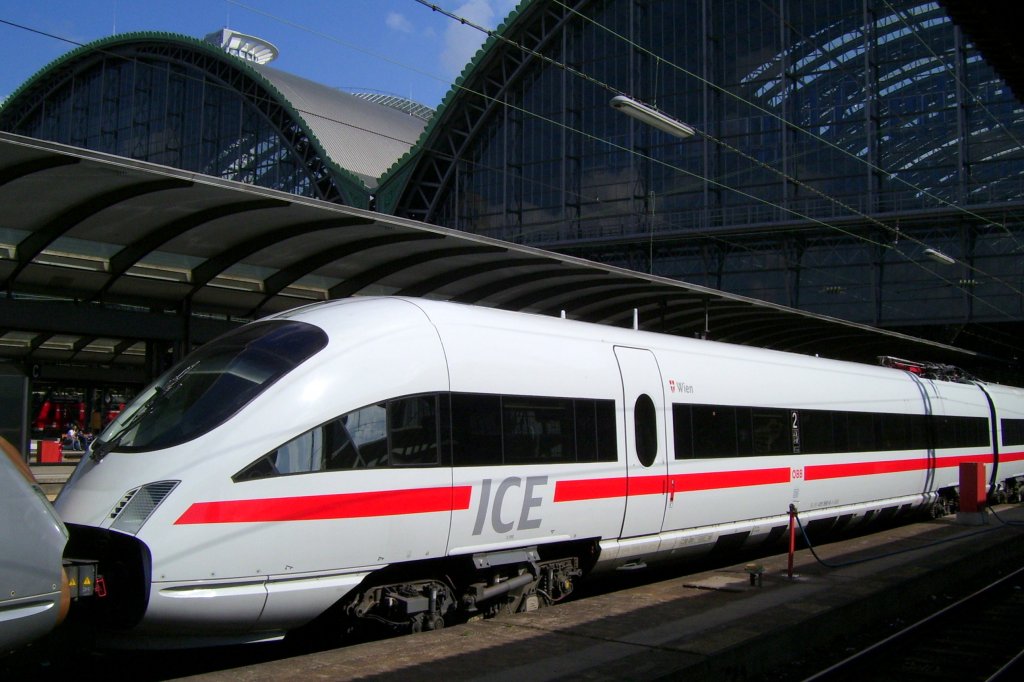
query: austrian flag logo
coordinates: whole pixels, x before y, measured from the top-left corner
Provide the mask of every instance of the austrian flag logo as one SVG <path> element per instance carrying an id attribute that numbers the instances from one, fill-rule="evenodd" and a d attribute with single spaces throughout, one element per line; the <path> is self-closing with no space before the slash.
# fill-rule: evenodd
<path id="1" fill-rule="evenodd" d="M 674 379 L 670 379 L 669 382 L 669 387 L 671 392 L 674 393 L 676 392 L 676 383 Z"/>

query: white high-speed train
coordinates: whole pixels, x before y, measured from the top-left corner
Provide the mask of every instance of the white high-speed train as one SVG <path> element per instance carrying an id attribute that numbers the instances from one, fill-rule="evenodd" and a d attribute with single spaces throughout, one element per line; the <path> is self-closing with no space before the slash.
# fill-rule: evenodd
<path id="1" fill-rule="evenodd" d="M 1024 473 L 1024 391 L 1004 386 L 932 380 L 904 371 L 455 304 L 398 298 L 356 298 L 317 304 L 252 323 L 200 348 L 150 386 L 101 434 L 56 503 L 71 532 L 68 554 L 97 560 L 107 591 L 108 623 L 140 641 L 172 643 L 252 641 L 277 637 L 324 614 L 419 630 L 498 609 L 527 610 L 562 599 L 585 572 L 627 567 L 692 553 L 782 540 L 791 503 L 810 524 L 846 525 L 934 504 L 956 487 L 960 462 L 984 462 L 993 483 L 1013 485 Z"/>

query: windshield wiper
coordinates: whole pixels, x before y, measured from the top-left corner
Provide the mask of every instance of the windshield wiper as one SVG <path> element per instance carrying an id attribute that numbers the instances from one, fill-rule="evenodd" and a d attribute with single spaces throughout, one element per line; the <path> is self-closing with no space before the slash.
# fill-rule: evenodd
<path id="1" fill-rule="evenodd" d="M 89 457 L 93 460 L 98 462 L 118 446 L 128 432 L 140 423 L 143 418 L 152 412 L 157 405 L 166 401 L 167 391 L 159 386 L 154 388 L 154 393 L 147 402 L 110 437 L 104 440 L 98 439 L 91 444 Z"/>
<path id="2" fill-rule="evenodd" d="M 200 360 L 195 360 L 190 364 L 181 368 L 175 375 L 171 377 L 162 385 L 153 386 L 154 393 L 138 411 L 128 419 L 122 427 L 108 439 L 102 440 L 97 439 L 90 448 L 90 458 L 95 461 L 99 461 L 120 444 L 126 434 L 133 428 L 158 405 L 166 402 L 170 394 L 182 385 L 182 381 L 196 366 L 200 364 Z"/>

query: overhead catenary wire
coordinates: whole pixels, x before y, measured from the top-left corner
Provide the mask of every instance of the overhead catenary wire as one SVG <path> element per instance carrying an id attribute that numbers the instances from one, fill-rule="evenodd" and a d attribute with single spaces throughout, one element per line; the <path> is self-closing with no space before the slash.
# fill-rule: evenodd
<path id="1" fill-rule="evenodd" d="M 611 86 L 582 72 L 485 27 L 425 0 L 414 0 L 418 3 L 449 18 L 517 48 L 553 66 L 564 70 L 616 95 L 626 94 Z M 799 218 L 810 220 L 826 227 L 838 230 L 851 237 L 865 241 L 884 249 L 886 245 L 798 213 L 792 210 L 707 177 L 687 171 L 674 165 L 666 163 L 632 149 L 616 145 L 612 145 L 627 153 L 665 166 L 671 169 L 686 173 L 697 179 L 740 194 L 771 207 L 787 211 Z M 283 24 L 323 38 L 335 43 L 375 57 L 380 55 L 299 23 L 279 17 L 236 0 L 226 0 L 232 4 Z M 453 88 L 487 99 L 507 108 L 552 124 L 595 141 L 610 144 L 608 141 L 549 118 L 544 117 L 509 102 L 498 101 L 460 82 L 452 83 Z M 408 68 L 417 73 L 447 82 L 447 80 L 414 67 L 409 67 L 390 58 L 379 57 L 391 63 Z M 557 189 L 562 188 L 532 180 L 526 180 L 532 184 Z M 463 158 L 463 163 L 479 167 L 480 165 Z M 587 198 L 577 192 L 571 193 L 578 198 Z M 950 286 L 957 286 L 953 281 L 943 280 Z M 987 300 L 979 299 L 985 305 L 992 306 Z M 506 169 L 491 169 L 506 174 Z M 891 302 L 885 302 L 886 307 L 892 308 Z M 930 274 L 938 276 L 933 272 L 924 268 Z M 751 249 L 745 248 L 748 252 L 757 253 Z M 721 240 L 712 235 L 710 239 Z"/>
<path id="2" fill-rule="evenodd" d="M 314 112 L 298 107 L 296 111 L 375 135 L 413 146 L 416 141 L 404 140 L 334 118 L 320 112 Z M 0 19 L 0 23 L 78 47 L 86 47 L 87 44 L 11 21 Z M 762 251 L 753 249 L 746 245 L 731 241 L 717 235 L 702 235 L 702 238 L 723 244 L 732 250 L 746 252 L 755 257 L 765 257 Z M 493 172 L 503 173 L 507 170 L 462 158 L 461 163 Z M 96 52 L 107 57 L 130 62 L 133 58 L 102 48 L 95 48 Z M 535 179 L 525 179 L 528 183 L 549 189 L 563 191 L 560 186 L 540 182 Z M 205 87 L 216 87 L 227 91 L 231 90 L 230 86 L 202 81 Z M 599 201 L 598 197 L 587 197 L 577 192 L 571 192 L 576 198 Z M 299 24 L 281 19 L 280 20 L 295 28 L 313 31 Z M 887 308 L 896 311 L 900 309 L 890 301 L 886 301 L 883 305 Z M 200 78 L 182 73 L 182 77 L 200 82 Z M 258 12 L 268 18 L 278 20 L 278 18 L 265 12 Z M 480 96 L 486 96 L 463 86 L 462 89 Z M 855 285 L 859 282 L 852 278 L 845 278 L 850 285 Z M 339 41 L 343 46 L 352 47 L 349 43 Z M 316 33 L 322 37 L 331 38 L 326 34 Z M 247 9 L 242 3 L 232 3 Z M 571 132 L 585 134 L 571 128 Z M 869 302 L 865 299 L 860 298 L 861 302 Z M 530 234 L 529 230 L 523 234 Z M 813 270 L 820 270 L 816 268 L 809 268 Z M 600 139 L 592 136 L 596 140 Z"/>
<path id="3" fill-rule="evenodd" d="M 807 135 L 883 175 L 948 207 L 953 208 L 985 223 L 1005 229 L 1004 225 L 1000 224 L 961 206 L 948 201 L 916 185 L 894 173 L 878 166 L 864 159 L 821 136 L 789 120 L 775 112 L 747 99 L 732 91 L 704 78 L 700 75 L 658 55 L 634 41 L 567 5 L 561 0 L 552 0 L 567 11 L 643 53 L 660 60 L 661 62 L 733 99 L 745 104 L 802 134 Z"/>
<path id="4" fill-rule="evenodd" d="M 1007 136 L 1015 142 L 1020 150 L 1021 144 L 1009 128 L 994 116 L 981 99 L 972 93 L 968 87 L 959 77 L 956 70 L 948 65 L 947 61 L 935 53 L 928 41 L 923 38 L 918 30 L 910 23 L 887 2 L 885 3 L 892 15 L 898 17 L 908 31 L 912 33 L 915 38 L 949 74 L 960 87 L 965 92 L 977 103 L 994 122 L 1006 132 Z M 779 13 L 777 7 L 765 0 L 758 0 L 761 6 L 785 24 L 788 30 L 799 36 L 800 40 L 810 46 L 823 55 L 825 60 L 837 69 L 842 69 L 842 63 L 833 55 L 836 48 L 830 49 L 799 30 L 789 18 Z M 1018 251 L 1024 250 L 1024 247 L 1005 223 L 993 223 L 992 224 L 1002 227 L 1003 231 L 1014 243 Z M 1009 214 L 1019 221 L 1020 217 L 1015 211 Z M 919 8 L 928 6 L 919 4 Z M 859 83 L 855 82 L 855 86 L 859 88 Z M 850 74 L 848 69 L 845 74 Z M 919 115 L 918 111 L 913 115 Z"/>
<path id="5" fill-rule="evenodd" d="M 950 75 L 957 83 L 985 113 L 993 122 L 999 128 L 1017 145 L 1018 149 L 1024 149 L 1024 143 L 997 117 L 991 111 L 982 99 L 973 92 L 967 84 L 962 81 L 956 70 L 948 65 L 944 59 L 937 54 L 929 43 L 922 37 L 912 24 L 908 22 L 903 12 L 893 7 L 888 0 L 883 0 L 885 5 L 893 15 L 897 17 L 931 55 L 938 62 L 948 71 Z"/>
<path id="6" fill-rule="evenodd" d="M 949 64 L 948 60 L 937 54 L 930 44 L 920 34 L 913 24 L 906 19 L 904 13 L 893 7 L 888 0 L 884 0 L 884 4 L 894 16 L 898 17 L 901 22 L 914 37 L 933 57 L 957 84 L 962 92 L 966 94 L 1005 135 L 1016 144 L 1018 150 L 1024 149 L 1024 143 L 1014 134 L 1013 130 L 995 115 L 981 98 L 962 80 L 958 70 Z M 1001 225 L 1005 234 L 1015 243 L 1017 251 L 1024 251 L 1024 247 L 1010 229 L 1003 223 Z M 1020 220 L 1021 216 L 1015 211 L 1009 212 L 1015 219 Z"/>
<path id="7" fill-rule="evenodd" d="M 578 70 L 529 48 L 516 41 L 512 41 L 496 32 L 446 10 L 438 5 L 421 0 L 415 1 L 425 6 L 463 24 L 510 44 L 550 64 L 565 70 L 615 94 L 626 94 L 621 91 Z M 368 50 L 350 42 L 341 40 L 331 35 L 267 12 L 235 0 L 226 0 L 228 3 L 297 29 L 313 34 L 351 49 L 359 51 L 371 56 L 435 79 L 448 83 L 447 79 L 395 60 L 383 54 Z M 772 116 L 806 134 L 810 134 L 817 139 L 849 155 L 853 155 L 825 139 L 795 125 L 774 113 L 736 95 L 667 60 L 646 51 L 658 60 L 699 80 Z M 411 145 L 415 144 L 415 141 L 404 140 L 383 134 L 377 131 L 358 126 L 326 116 L 322 113 L 296 109 L 302 113 L 318 117 L 365 132 Z M 0 22 L 81 47 L 83 43 L 1 19 Z M 556 0 L 562 7 L 619 38 L 625 40 L 638 49 L 645 50 L 627 38 L 596 22 L 561 2 Z M 784 176 L 789 180 L 797 183 L 831 201 L 839 201 L 794 178 Z M 719 140 L 715 140 L 702 130 L 702 135 L 740 154 L 745 153 Z M 916 191 L 927 193 L 926 190 L 915 186 L 905 180 L 899 180 Z M 455 86 L 467 91 L 474 92 L 464 86 Z M 785 207 L 765 202 L 774 207 L 785 209 Z M 879 222 L 878 224 L 890 230 L 894 229 Z M 522 113 L 531 114 L 527 110 L 519 109 Z M 706 180 L 711 180 L 698 175 L 694 177 Z M 859 161 L 867 163 L 867 161 L 854 157 Z M 964 210 L 961 206 L 949 205 Z M 625 150 L 636 154 L 635 150 Z M 768 169 L 772 166 L 764 164 Z M 753 159 L 757 163 L 764 163 Z M 477 92 L 473 94 L 483 95 Z M 875 168 L 883 172 L 887 171 Z M 728 186 L 720 185 L 728 189 Z"/>
<path id="8" fill-rule="evenodd" d="M 299 112 L 383 138 L 388 139 L 412 146 L 415 142 L 388 135 L 377 130 L 367 128 L 333 118 L 322 113 L 307 110 L 292 104 L 293 108 Z M 72 45 L 79 48 L 87 47 L 89 43 L 84 43 L 12 21 L 0 18 L 0 24 L 23 30 Z M 228 92 L 234 92 L 230 86 L 184 74 L 179 74 L 182 78 L 202 84 L 206 87 L 218 88 Z M 127 62 L 131 62 L 134 58 L 101 48 L 92 48 L 99 54 Z"/>
<path id="9" fill-rule="evenodd" d="M 851 232 L 830 224 L 825 221 L 801 214 L 801 213 L 792 209 L 761 198 L 739 189 L 707 177 L 700 175 L 640 153 L 636 150 L 623 147 L 620 145 L 615 145 L 607 141 L 548 118 L 543 117 L 510 104 L 506 102 L 500 102 L 502 105 L 516 109 L 524 114 L 536 117 L 558 126 L 596 141 L 608 144 L 624 152 L 638 156 L 672 169 L 726 190 L 734 192 L 752 200 L 759 202 L 771 207 L 785 211 L 798 218 L 803 219 L 830 229 L 838 231 L 849 236 L 869 243 L 883 249 L 891 248 L 890 245 L 872 240 L 869 238 Z M 354 49 L 362 49 L 345 42 L 337 39 L 322 32 L 311 29 L 295 22 L 291 22 L 250 7 L 236 0 L 227 0 L 232 4 L 282 22 L 288 25 L 304 30 Z M 333 121 L 342 125 L 350 126 L 371 134 L 380 134 L 379 132 L 370 130 L 328 117 L 320 113 L 300 110 L 300 112 Z M 524 47 L 518 43 L 507 40 L 518 47 L 525 50 L 549 63 L 562 68 L 567 68 L 566 66 L 533 50 Z M 911 259 L 905 254 L 898 250 L 896 252 L 911 262 L 922 268 L 931 275 L 943 280 L 946 284 L 956 287 L 956 283 L 941 277 L 939 274 L 929 270 Z M 502 37 L 495 32 L 462 19 L 450 13 L 444 12 L 449 16 L 453 17 L 468 25 L 492 35 Z M 607 89 L 611 92 L 619 93 L 619 91 L 581 72 L 578 73 L 589 81 Z M 986 305 L 1005 315 L 1005 313 L 969 291 L 966 293 Z M 71 43 L 71 44 L 82 45 L 79 43 L 39 31 L 35 32 Z M 469 92 L 473 92 L 479 96 L 486 97 L 483 93 L 476 92 L 462 85 L 456 84 L 456 86 Z M 420 3 L 437 11 L 443 11 L 435 5 L 418 0 L 416 0 Z M 395 63 L 405 68 L 411 68 L 420 73 L 425 73 L 425 72 L 389 59 L 390 62 Z M 414 142 L 392 138 L 405 144 L 413 145 Z M 360 50 L 377 57 L 383 57 L 367 50 Z M 826 195 L 822 194 L 823 198 L 835 201 L 835 199 Z M 976 271 L 987 276 L 991 276 L 975 268 Z M 770 166 L 766 166 L 774 172 L 779 172 Z M 734 150 L 743 156 L 745 154 L 739 150 Z M 527 182 L 537 183 L 533 179 Z M 4 22 L 14 25 L 13 22 Z M 813 187 L 808 189 L 813 191 Z M 672 64 L 666 61 L 667 64 Z"/>
<path id="10" fill-rule="evenodd" d="M 798 218 L 811 221 L 827 228 L 839 231 L 853 238 L 870 243 L 883 249 L 890 248 L 908 261 L 921 268 L 930 274 L 943 280 L 947 285 L 959 288 L 956 282 L 945 278 L 914 260 L 898 249 L 823 221 L 811 218 L 795 210 L 764 199 L 704 176 L 687 171 L 679 167 L 619 145 L 611 145 L 623 151 L 636 155 L 674 170 L 685 173 L 695 178 L 741 195 L 772 207 L 785 211 Z M 414 0 L 418 3 L 480 32 L 511 45 L 551 65 L 562 69 L 616 95 L 627 94 L 610 85 L 528 47 L 519 42 L 510 40 L 496 31 L 489 29 L 425 0 Z M 291 27 L 299 29 L 405 68 L 403 63 L 338 39 L 323 32 L 277 16 L 250 6 L 237 0 L 226 0 L 231 4 L 282 23 Z M 821 196 L 825 199 L 838 202 L 840 206 L 845 204 L 796 179 L 782 173 L 773 167 L 754 158 L 720 140 L 716 140 L 701 130 L 701 134 L 774 172 L 781 174 L 787 179 Z M 565 128 L 594 140 L 611 144 L 602 139 L 548 118 L 540 116 L 523 108 L 515 106 L 507 102 L 497 102 L 505 106 Z M 965 289 L 968 296 L 973 297 L 983 305 L 991 308 L 998 313 L 1006 315 L 1005 311 L 1000 310 L 987 300 Z M 965 262 L 966 266 L 982 275 L 1005 284 L 999 279 Z M 473 90 L 457 82 L 454 86 L 462 90 L 487 98 L 484 94 Z M 856 213 L 890 231 L 893 229 L 883 223 L 857 211 Z M 308 114 L 315 115 L 345 125 L 351 125 L 313 112 L 301 111 Z M 440 78 L 417 68 L 407 67 L 418 73 L 435 78 Z M 556 0 L 564 8 L 586 19 L 586 17 Z M 661 60 L 675 69 L 681 68 L 669 61 Z M 1024 296 L 1024 292 L 1006 284 L 1018 294 Z M 920 246 L 928 246 L 922 242 L 917 241 Z M 403 141 L 411 146 L 416 143 Z M 358 128 L 363 131 L 372 132 L 364 128 Z M 612 32 L 616 36 L 622 38 L 619 34 Z"/>
<path id="11" fill-rule="evenodd" d="M 801 213 L 795 209 L 781 205 L 653 157 L 597 137 L 503 101 L 505 106 L 581 134 L 610 146 L 769 206 L 786 212 L 796 217 L 842 233 L 854 238 L 897 253 L 907 261 L 949 285 L 963 290 L 967 296 L 1005 317 L 1013 317 L 986 299 L 935 272 L 891 244 L 886 244 Z M 585 16 L 559 0 L 554 0 L 560 6 L 653 57 L 773 117 L 797 130 L 802 131 L 862 162 L 866 162 L 831 142 L 787 121 L 782 117 L 666 60 L 618 33 Z M 696 129 L 700 135 L 741 155 L 764 168 L 841 206 L 895 235 L 927 248 L 926 243 L 861 212 L 783 172 L 710 135 L 705 131 Z M 420 4 L 484 33 L 491 37 L 521 49 L 547 63 L 575 74 L 578 70 L 502 36 L 499 32 L 483 27 L 425 0 L 414 0 Z M 1024 291 L 1007 282 L 963 261 L 955 261 L 970 270 L 1001 284 L 1020 296 L 1024 296 Z M 604 82 L 585 75 L 587 80 L 613 94 L 627 94 Z M 941 200 L 947 205 L 984 220 L 1005 230 L 1005 227 L 954 204 Z M 927 191 L 917 187 L 899 177 L 900 182 L 930 197 Z M 880 168 L 874 167 L 877 171 L 896 177 Z M 459 86 L 466 91 L 474 92 L 469 88 Z M 474 93 L 485 98 L 482 93 Z"/>
<path id="12" fill-rule="evenodd" d="M 570 7 L 560 0 L 553 0 L 568 11 L 616 38 L 624 41 L 632 47 L 689 76 L 777 120 L 784 126 L 811 137 L 868 166 L 873 170 L 901 183 L 920 193 L 941 203 L 998 228 L 1005 232 L 1010 232 L 1004 224 L 998 223 L 914 185 L 897 174 L 881 168 L 826 139 L 747 99 L 702 77 L 656 54 L 610 28 Z M 903 238 L 924 247 L 929 247 L 926 243 L 836 199 L 774 167 L 711 135 L 706 131 L 697 129 L 699 134 L 791 182 L 836 204 L 886 230 L 898 238 Z M 1024 296 L 1024 291 L 966 261 L 955 261 L 972 271 L 998 282 L 1018 295 Z M 893 250 L 907 260 L 928 271 L 924 266 L 893 246 Z M 958 286 L 956 282 L 945 278 L 940 274 L 931 272 L 951 286 Z M 987 304 L 982 298 L 967 290 L 967 295 Z M 1011 238 L 1021 247 L 1011 233 Z"/>

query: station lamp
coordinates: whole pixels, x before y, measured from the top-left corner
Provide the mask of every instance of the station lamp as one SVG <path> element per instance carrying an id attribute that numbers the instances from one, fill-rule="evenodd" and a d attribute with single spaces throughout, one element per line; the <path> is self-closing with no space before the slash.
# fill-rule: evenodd
<path id="1" fill-rule="evenodd" d="M 932 248 L 926 248 L 923 252 L 925 256 L 938 263 L 945 265 L 954 265 L 956 260 L 942 252 Z"/>
<path id="2" fill-rule="evenodd" d="M 693 136 L 696 132 L 694 128 L 649 106 L 623 95 L 618 95 L 611 99 L 610 106 L 641 122 L 679 138 L 685 139 Z"/>

